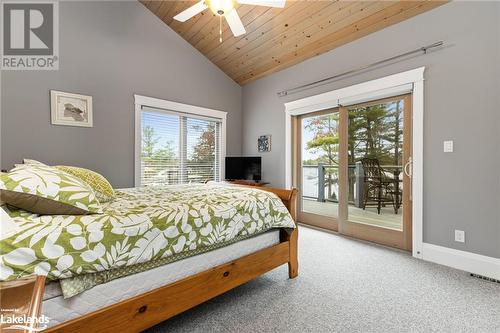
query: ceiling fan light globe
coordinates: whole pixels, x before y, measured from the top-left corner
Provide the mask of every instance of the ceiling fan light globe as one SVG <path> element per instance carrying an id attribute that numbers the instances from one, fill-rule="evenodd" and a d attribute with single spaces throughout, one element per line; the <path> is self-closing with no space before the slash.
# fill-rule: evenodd
<path id="1" fill-rule="evenodd" d="M 234 8 L 234 1 L 232 0 L 207 0 L 208 5 L 212 12 L 217 15 L 221 16 L 226 14 L 233 10 Z"/>

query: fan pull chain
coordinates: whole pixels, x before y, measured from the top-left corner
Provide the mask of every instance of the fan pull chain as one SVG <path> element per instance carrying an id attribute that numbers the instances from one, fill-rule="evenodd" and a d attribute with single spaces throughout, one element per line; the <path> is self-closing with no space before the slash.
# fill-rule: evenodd
<path id="1" fill-rule="evenodd" d="M 223 40 L 222 37 L 222 15 L 219 15 L 219 22 L 220 20 L 219 24 L 220 22 L 219 27 L 219 32 L 220 38 L 219 36 L 219 41 L 221 44 Z"/>

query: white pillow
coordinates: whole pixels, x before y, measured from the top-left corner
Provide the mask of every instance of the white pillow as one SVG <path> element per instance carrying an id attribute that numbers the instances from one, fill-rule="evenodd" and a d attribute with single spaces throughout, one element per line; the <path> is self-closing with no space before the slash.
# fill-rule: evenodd
<path id="1" fill-rule="evenodd" d="M 30 159 L 25 159 L 27 158 L 23 159 L 23 163 L 21 164 L 16 164 L 15 163 L 14 168 L 24 167 L 35 166 L 47 166 L 47 165 L 43 163 L 36 160 Z"/>
<path id="2" fill-rule="evenodd" d="M 30 159 L 28 159 L 24 158 L 23 160 L 23 164 L 31 165 L 46 166 L 47 166 L 47 165 L 43 163 L 36 160 Z"/>
<path id="3" fill-rule="evenodd" d="M 16 232 L 18 228 L 16 224 L 9 215 L 8 215 L 3 206 L 0 206 L 0 240 L 6 239 L 12 235 Z"/>

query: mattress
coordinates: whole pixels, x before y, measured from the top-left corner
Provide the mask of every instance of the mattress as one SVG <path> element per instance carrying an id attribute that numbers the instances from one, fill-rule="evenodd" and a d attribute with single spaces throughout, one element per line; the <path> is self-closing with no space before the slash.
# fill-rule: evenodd
<path id="1" fill-rule="evenodd" d="M 205 253 L 178 261 L 143 272 L 114 280 L 100 285 L 68 299 L 64 299 L 57 283 L 48 283 L 42 307 L 42 313 L 50 318 L 49 327 L 57 325 L 61 323 L 81 316 L 155 289 L 175 282 L 192 275 L 229 262 L 268 247 L 278 244 L 280 240 L 280 230 L 272 230 L 260 235 Z"/>

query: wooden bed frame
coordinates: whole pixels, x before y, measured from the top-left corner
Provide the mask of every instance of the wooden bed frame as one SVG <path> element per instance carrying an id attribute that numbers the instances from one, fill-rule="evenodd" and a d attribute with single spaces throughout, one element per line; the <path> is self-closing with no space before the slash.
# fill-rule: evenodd
<path id="1" fill-rule="evenodd" d="M 298 235 L 298 228 L 290 234 L 282 230 L 280 236 L 280 243 L 222 265 L 213 268 L 151 291 L 120 302 L 45 330 L 44 332 L 104 332 L 108 331 L 123 332 L 138 332 L 148 328 L 245 283 L 283 264 L 288 264 L 289 278 L 295 278 L 298 274 L 298 255 L 297 251 Z M 269 188 L 259 188 L 276 194 L 283 202 L 293 218 L 296 222 L 296 207 L 297 189 L 288 190 Z"/>

